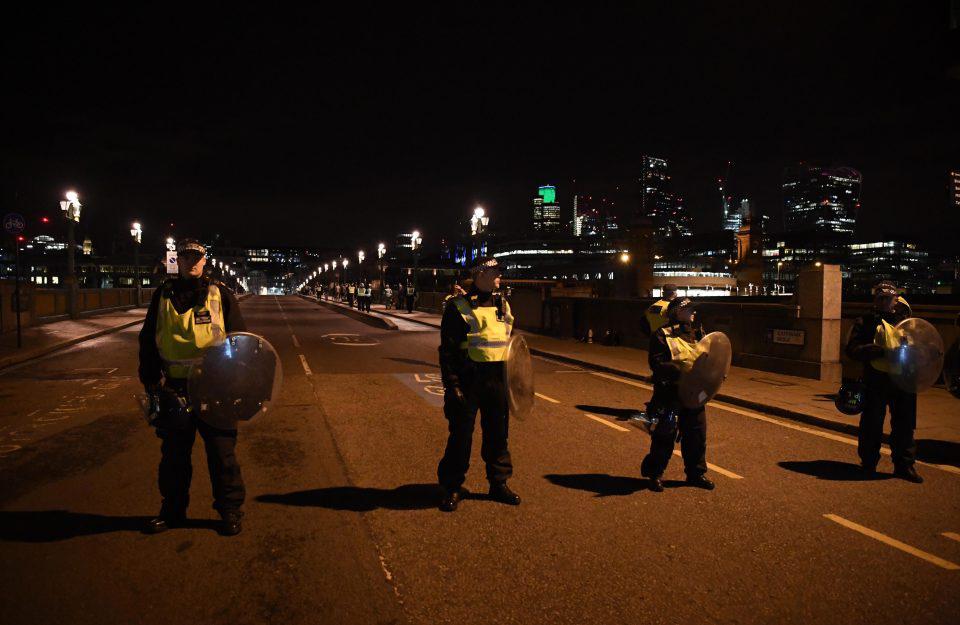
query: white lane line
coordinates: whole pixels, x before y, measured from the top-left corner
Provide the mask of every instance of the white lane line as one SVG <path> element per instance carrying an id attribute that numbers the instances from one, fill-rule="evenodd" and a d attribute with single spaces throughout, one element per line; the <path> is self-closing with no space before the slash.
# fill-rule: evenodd
<path id="1" fill-rule="evenodd" d="M 732 479 L 744 479 L 743 476 L 737 474 L 733 472 L 708 462 L 707 465 L 708 469 Z M 673 455 L 677 456 L 682 458 L 682 454 L 680 450 L 673 450 Z"/>
<path id="2" fill-rule="evenodd" d="M 795 430 L 854 446 L 859 445 L 856 438 L 841 435 L 787 422 L 754 412 L 745 410 L 725 404 L 710 401 L 708 405 L 714 408 L 738 414 L 786 428 Z M 960 474 L 960 468 L 949 465 L 930 463 L 917 460 L 915 464 L 937 468 L 950 473 Z M 882 446 L 880 450 L 881 454 L 889 456 L 891 452 L 887 446 Z"/>
<path id="3" fill-rule="evenodd" d="M 298 348 L 300 347 L 300 343 L 299 343 L 298 339 L 295 334 L 292 334 L 292 340 L 295 347 Z"/>
<path id="4" fill-rule="evenodd" d="M 858 445 L 858 440 L 854 438 L 788 422 L 752 411 L 745 410 L 725 403 L 711 401 L 707 405 L 713 408 L 738 414 L 776 425 L 854 446 Z M 652 391 L 651 386 L 625 378 L 599 372 L 589 372 L 593 375 Z M 937 468 L 944 471 L 960 475 L 960 468 L 949 465 L 931 463 L 917 460 L 916 464 Z M 881 446 L 881 454 L 889 456 L 891 453 L 888 446 Z"/>
<path id="5" fill-rule="evenodd" d="M 306 375 L 309 376 L 313 374 L 308 364 L 304 355 L 299 353 L 299 357 Z"/>
<path id="6" fill-rule="evenodd" d="M 551 403 L 557 404 L 561 403 L 560 401 L 544 395 L 540 393 L 534 392 L 535 396 L 540 398 Z"/>
<path id="7" fill-rule="evenodd" d="M 600 372 L 590 372 L 591 375 L 619 382 L 647 390 L 653 390 L 652 386 L 648 384 Z"/>
<path id="8" fill-rule="evenodd" d="M 959 534 L 952 532 L 943 532 L 942 534 L 943 536 L 952 540 L 960 542 L 960 534 Z"/>
<path id="9" fill-rule="evenodd" d="M 824 517 L 852 530 L 931 563 L 947 570 L 960 570 L 960 566 L 914 547 L 881 533 L 834 514 L 823 514 Z"/>
<path id="10" fill-rule="evenodd" d="M 629 432 L 629 429 L 618 425 L 611 422 L 605 419 L 588 413 L 584 413 L 585 416 L 596 421 L 605 425 L 613 429 L 624 432 Z"/>

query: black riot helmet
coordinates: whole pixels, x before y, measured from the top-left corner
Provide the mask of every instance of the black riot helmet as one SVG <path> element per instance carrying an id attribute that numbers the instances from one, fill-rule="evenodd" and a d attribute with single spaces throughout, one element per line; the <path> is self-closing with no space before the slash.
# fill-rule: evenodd
<path id="1" fill-rule="evenodd" d="M 862 413 L 865 389 L 865 385 L 860 381 L 849 381 L 842 384 L 837 394 L 835 401 L 836 408 L 842 413 L 849 415 L 856 415 Z"/>

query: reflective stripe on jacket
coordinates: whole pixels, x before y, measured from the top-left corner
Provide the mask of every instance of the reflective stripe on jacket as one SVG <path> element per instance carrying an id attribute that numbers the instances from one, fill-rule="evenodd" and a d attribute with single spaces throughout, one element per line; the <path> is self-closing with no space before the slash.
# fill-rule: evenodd
<path id="1" fill-rule="evenodd" d="M 645 316 L 650 329 L 651 336 L 660 328 L 668 324 L 667 309 L 669 301 L 661 299 L 656 302 L 647 309 Z"/>
<path id="2" fill-rule="evenodd" d="M 207 296 L 203 302 L 187 310 L 183 314 L 177 312 L 170 298 L 164 295 L 160 297 L 156 330 L 156 343 L 167 377 L 178 379 L 184 379 L 188 377 L 192 365 L 200 361 L 206 349 L 224 343 L 226 333 L 221 296 L 217 285 L 211 283 L 207 290 Z"/>

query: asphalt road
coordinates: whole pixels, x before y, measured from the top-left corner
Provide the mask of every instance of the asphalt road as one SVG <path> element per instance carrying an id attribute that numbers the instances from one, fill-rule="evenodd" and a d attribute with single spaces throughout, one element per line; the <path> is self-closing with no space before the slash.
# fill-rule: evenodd
<path id="1" fill-rule="evenodd" d="M 478 440 L 466 486 L 474 493 L 455 514 L 440 513 L 435 471 L 446 437 L 436 360 L 437 332 L 409 323 L 397 331 L 380 330 L 297 298 L 253 297 L 241 304 L 252 331 L 265 335 L 281 353 L 285 386 L 276 408 L 241 429 L 238 452 L 249 491 L 244 533 L 234 539 L 217 536 L 202 446 L 196 445 L 190 527 L 148 537 L 138 530 L 160 504 L 154 480 L 160 445 L 134 405 L 137 328 L 113 334 L 0 374 L 0 550 L 0 623 L 20 623 L 751 623 L 955 623 L 960 604 L 960 469 L 922 465 L 923 486 L 894 479 L 858 480 L 855 446 L 848 437 L 741 409 L 710 406 L 708 456 L 715 492 L 684 487 L 681 459 L 671 461 L 666 493 L 648 492 L 638 470 L 650 439 L 618 419 L 618 410 L 641 405 L 650 395 L 647 385 L 537 359 L 538 402 L 533 416 L 510 424 L 515 489 L 524 499 L 516 509 L 487 500 Z"/>

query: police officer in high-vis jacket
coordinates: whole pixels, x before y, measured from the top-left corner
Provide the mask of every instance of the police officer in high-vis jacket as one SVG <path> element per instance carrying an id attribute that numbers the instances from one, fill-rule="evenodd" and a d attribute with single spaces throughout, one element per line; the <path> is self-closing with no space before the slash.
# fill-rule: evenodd
<path id="1" fill-rule="evenodd" d="M 222 517 L 221 534 L 234 535 L 241 531 L 241 508 L 245 498 L 245 489 L 235 451 L 237 431 L 216 429 L 197 419 L 189 407 L 187 380 L 191 365 L 201 359 L 206 348 L 222 343 L 227 333 L 246 330 L 235 296 L 227 287 L 204 276 L 206 248 L 195 240 L 185 239 L 177 245 L 179 274 L 176 278 L 168 279 L 155 291 L 139 336 L 140 354 L 139 377 L 148 393 L 160 395 L 160 414 L 155 424 L 158 437 L 162 439 L 159 484 L 162 501 L 160 514 L 148 523 L 147 532 L 158 533 L 185 522 L 192 473 L 191 452 L 197 431 L 204 442 L 214 499 L 214 507 Z"/>
<path id="2" fill-rule="evenodd" d="M 481 456 L 486 465 L 486 476 L 490 486 L 489 494 L 493 500 L 517 506 L 521 499 L 505 483 L 512 475 L 512 462 L 508 447 L 509 410 L 504 377 L 504 362 L 507 344 L 512 332 L 513 318 L 508 301 L 498 292 L 501 268 L 494 258 L 480 258 L 472 270 L 473 284 L 466 294 L 452 299 L 445 308 L 441 323 L 439 359 L 444 390 L 444 413 L 448 423 L 449 435 L 444 455 L 439 464 L 437 474 L 444 493 L 439 509 L 450 512 L 456 509 L 464 493 L 462 487 L 469 464 L 474 426 L 478 409 L 481 415 L 482 441 Z"/>
<path id="3" fill-rule="evenodd" d="M 864 473 L 869 477 L 874 476 L 879 461 L 884 420 L 888 406 L 891 414 L 890 448 L 896 476 L 914 483 L 923 482 L 914 466 L 916 447 L 913 434 L 916 426 L 917 395 L 901 389 L 890 380 L 889 364 L 885 356 L 886 349 L 892 344 L 897 344 L 894 329 L 897 324 L 911 315 L 910 305 L 898 295 L 896 287 L 892 282 L 882 281 L 873 288 L 874 306 L 871 312 L 858 318 L 853 326 L 846 349 L 848 357 L 863 363 L 864 399 L 858 434 L 858 452 Z"/>
<path id="4" fill-rule="evenodd" d="M 672 455 L 676 438 L 679 431 L 682 458 L 688 484 L 709 490 L 714 489 L 714 483 L 706 477 L 706 418 L 704 407 L 691 409 L 683 406 L 679 399 L 678 382 L 684 369 L 682 361 L 686 355 L 695 354 L 691 349 L 704 335 L 702 328 L 695 320 L 694 302 L 688 298 L 684 297 L 671 300 L 667 308 L 669 323 L 656 331 L 650 343 L 649 364 L 653 374 L 654 392 L 650 403 L 651 413 L 655 407 L 661 419 L 657 426 L 651 433 L 650 451 L 641 463 L 641 475 L 649 479 L 650 489 L 657 492 L 663 492 L 662 476 Z"/>
<path id="5" fill-rule="evenodd" d="M 641 320 L 641 329 L 652 339 L 657 330 L 669 323 L 667 312 L 667 308 L 670 302 L 676 298 L 677 286 L 672 284 L 665 284 L 662 289 L 662 294 L 661 298 L 649 307 Z"/>

